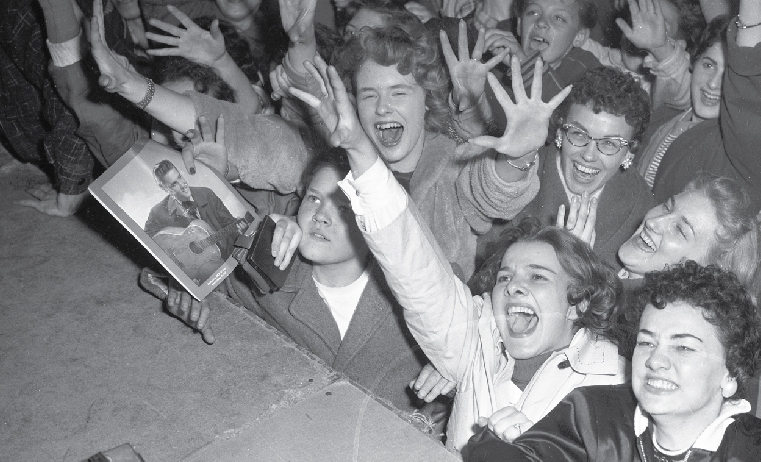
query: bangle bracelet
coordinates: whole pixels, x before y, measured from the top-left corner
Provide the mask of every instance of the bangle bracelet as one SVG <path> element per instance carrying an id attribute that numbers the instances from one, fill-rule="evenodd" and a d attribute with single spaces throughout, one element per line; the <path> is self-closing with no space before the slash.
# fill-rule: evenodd
<path id="1" fill-rule="evenodd" d="M 153 81 L 149 78 L 145 78 L 148 85 L 148 88 L 145 95 L 141 101 L 135 104 L 140 110 L 145 109 L 152 100 L 155 92 L 155 85 Z"/>
<path id="2" fill-rule="evenodd" d="M 508 159 L 506 159 L 506 162 L 511 166 L 516 169 L 520 171 L 525 172 L 531 169 L 535 164 L 538 158 L 538 151 L 534 151 L 534 156 L 531 161 L 529 161 L 526 165 L 522 166 L 519 166 L 515 164 Z"/>
<path id="3" fill-rule="evenodd" d="M 761 26 L 761 22 L 754 24 L 746 24 L 738 15 L 735 21 L 736 26 L 740 29 L 746 29 Z"/>

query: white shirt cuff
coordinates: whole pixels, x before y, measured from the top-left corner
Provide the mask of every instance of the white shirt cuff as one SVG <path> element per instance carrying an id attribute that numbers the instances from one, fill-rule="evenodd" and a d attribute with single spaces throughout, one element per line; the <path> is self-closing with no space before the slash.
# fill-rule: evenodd
<path id="1" fill-rule="evenodd" d="M 354 178 L 352 171 L 338 184 L 350 200 L 352 208 L 356 216 L 357 222 L 362 231 L 370 233 L 383 229 L 394 221 L 407 207 L 408 196 L 406 192 L 396 180 L 386 165 L 378 158 L 372 166 L 358 178 Z"/>
<path id="2" fill-rule="evenodd" d="M 59 43 L 53 43 L 46 39 L 47 44 L 53 63 L 57 67 L 65 67 L 74 64 L 82 59 L 81 46 L 81 30 L 80 34 L 73 38 L 65 42 Z"/>

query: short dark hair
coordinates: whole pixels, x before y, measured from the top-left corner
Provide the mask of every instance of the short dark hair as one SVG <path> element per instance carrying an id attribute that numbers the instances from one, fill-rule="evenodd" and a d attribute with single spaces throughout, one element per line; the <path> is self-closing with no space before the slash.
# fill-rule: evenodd
<path id="1" fill-rule="evenodd" d="M 417 30 L 408 31 L 396 26 L 390 26 L 379 28 L 362 28 L 359 33 L 337 48 L 333 56 L 333 63 L 350 91 L 356 95 L 356 76 L 362 64 L 369 60 L 383 66 L 395 66 L 399 73 L 403 75 L 411 74 L 417 84 L 421 86 L 425 92 L 425 103 L 428 109 L 425 115 L 425 130 L 446 134 L 451 118 L 447 99 L 449 93 L 450 83 L 448 72 L 439 51 L 438 38 L 434 38 L 421 24 Z"/>
<path id="2" fill-rule="evenodd" d="M 706 21 L 699 0 L 669 0 L 674 4 L 678 12 L 679 18 L 679 28 L 676 37 L 685 40 L 688 51 L 692 49 L 698 41 L 706 26 Z"/>
<path id="3" fill-rule="evenodd" d="M 598 17 L 598 11 L 596 5 L 592 1 L 586 0 L 576 0 L 576 2 L 579 6 L 579 16 L 581 27 L 592 30 L 596 26 Z M 514 2 L 512 7 L 514 16 L 520 18 L 523 14 L 530 0 L 518 0 Z"/>
<path id="4" fill-rule="evenodd" d="M 637 330 L 640 318 L 648 304 L 660 310 L 670 303 L 682 302 L 701 310 L 704 318 L 716 328 L 720 342 L 724 348 L 726 366 L 731 376 L 737 379 L 738 387 L 736 396 L 742 396 L 747 382 L 758 370 L 761 359 L 761 318 L 749 294 L 733 273 L 721 269 L 714 265 L 702 266 L 690 260 L 683 264 L 673 266 L 666 270 L 646 274 L 644 284 L 635 294 L 633 303 L 626 310 L 627 323 L 633 328 L 632 337 Z"/>
<path id="5" fill-rule="evenodd" d="M 236 94 L 233 88 L 211 67 L 194 63 L 184 58 L 171 56 L 158 58 L 155 64 L 155 69 L 156 81 L 160 84 L 179 81 L 187 79 L 193 82 L 194 90 L 200 93 L 206 94 L 217 99 L 230 102 L 236 102 Z"/>
<path id="6" fill-rule="evenodd" d="M 578 319 L 574 323 L 576 328 L 586 328 L 594 333 L 616 342 L 616 337 L 609 335 L 613 320 L 621 300 L 623 288 L 615 270 L 602 260 L 588 245 L 566 230 L 558 227 L 541 227 L 538 220 L 528 217 L 521 221 L 517 227 L 510 228 L 503 233 L 495 250 L 468 284 L 473 292 L 479 294 L 491 291 L 494 287 L 504 253 L 513 245 L 520 242 L 535 242 L 546 243 L 553 247 L 559 262 L 572 281 L 567 294 L 569 304 L 577 306 Z M 585 311 L 580 310 L 580 304 L 585 301 L 589 303 Z"/>
<path id="7" fill-rule="evenodd" d="M 699 36 L 699 38 L 688 51 L 690 51 L 691 59 L 691 65 L 694 65 L 701 56 L 711 47 L 717 43 L 721 43 L 724 50 L 726 53 L 726 33 L 731 17 L 727 15 L 721 15 L 714 18 L 705 28 Z"/>
<path id="8" fill-rule="evenodd" d="M 153 174 L 154 178 L 159 185 L 163 185 L 163 179 L 171 170 L 176 169 L 175 165 L 170 161 L 165 159 L 154 165 Z"/>
<path id="9" fill-rule="evenodd" d="M 564 124 L 572 105 L 576 104 L 586 106 L 597 114 L 604 111 L 615 116 L 623 116 L 626 122 L 634 128 L 629 151 L 636 152 L 645 130 L 650 120 L 650 98 L 632 76 L 612 67 L 602 66 L 587 71 L 582 78 L 573 84 L 573 89 L 569 95 L 554 112 L 552 118 L 553 129 L 549 133 L 553 133 Z"/>
<path id="10" fill-rule="evenodd" d="M 326 148 L 317 155 L 313 157 L 303 172 L 301 184 L 306 188 L 319 170 L 321 168 L 327 166 L 336 170 L 341 178 L 346 176 L 351 169 L 348 158 L 348 154 L 344 148 L 336 147 Z"/>

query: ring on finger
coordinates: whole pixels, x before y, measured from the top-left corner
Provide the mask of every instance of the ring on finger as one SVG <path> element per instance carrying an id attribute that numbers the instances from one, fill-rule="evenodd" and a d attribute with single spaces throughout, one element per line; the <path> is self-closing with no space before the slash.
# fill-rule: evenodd
<path id="1" fill-rule="evenodd" d="M 519 434 L 523 433 L 521 431 L 520 424 L 515 424 L 514 427 L 518 430 Z"/>

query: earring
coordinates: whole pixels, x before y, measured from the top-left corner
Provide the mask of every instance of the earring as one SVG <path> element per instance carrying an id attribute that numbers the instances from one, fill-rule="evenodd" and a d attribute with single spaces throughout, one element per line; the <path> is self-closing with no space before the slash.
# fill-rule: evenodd
<path id="1" fill-rule="evenodd" d="M 560 149 L 562 146 L 562 139 L 560 135 L 557 135 L 555 140 L 555 144 L 558 149 Z"/>
<path id="2" fill-rule="evenodd" d="M 632 163 L 632 158 L 633 157 L 629 156 L 625 158 L 621 165 L 621 168 L 625 171 L 631 167 Z"/>
<path id="3" fill-rule="evenodd" d="M 722 396 L 725 398 L 730 398 L 735 395 L 738 387 L 736 378 L 730 378 L 730 380 L 722 386 Z"/>

